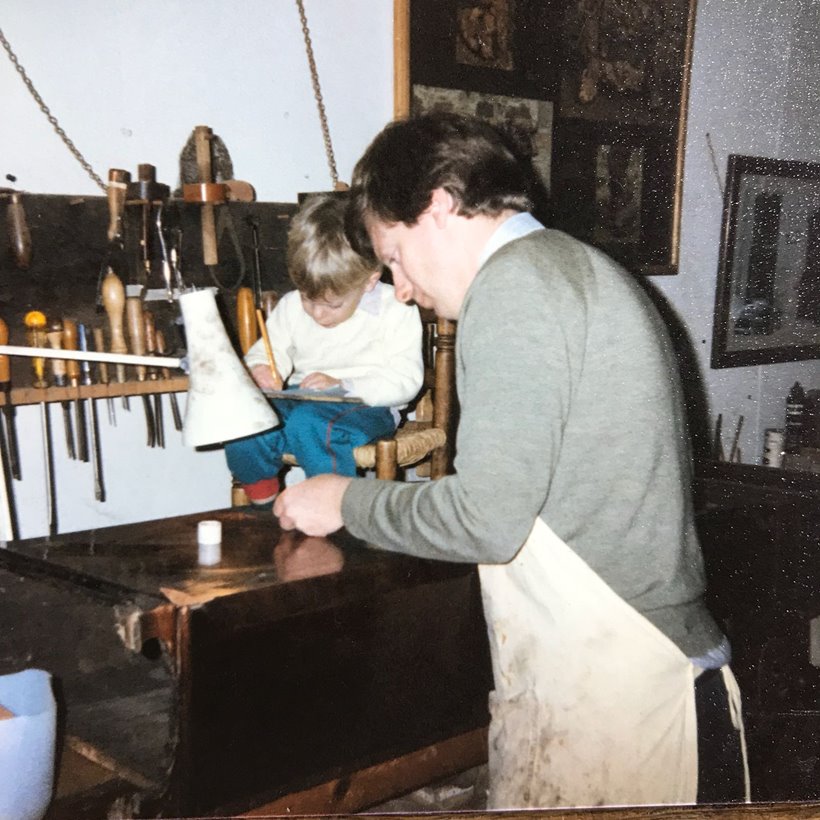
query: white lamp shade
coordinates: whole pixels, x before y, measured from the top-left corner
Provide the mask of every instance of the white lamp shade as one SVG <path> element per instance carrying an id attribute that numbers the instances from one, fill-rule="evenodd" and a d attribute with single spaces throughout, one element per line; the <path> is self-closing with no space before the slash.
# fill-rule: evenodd
<path id="1" fill-rule="evenodd" d="M 189 366 L 189 386 L 183 432 L 183 444 L 193 447 L 215 444 L 259 433 L 278 425 L 278 417 L 236 353 L 227 334 L 216 304 L 214 287 L 180 294 L 179 301 L 185 328 Z"/>

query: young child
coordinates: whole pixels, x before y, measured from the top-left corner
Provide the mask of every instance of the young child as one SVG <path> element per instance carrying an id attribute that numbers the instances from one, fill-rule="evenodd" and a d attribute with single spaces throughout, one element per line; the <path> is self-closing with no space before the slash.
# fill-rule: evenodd
<path id="1" fill-rule="evenodd" d="M 362 403 L 276 399 L 272 400 L 281 424 L 270 431 L 225 443 L 228 466 L 253 505 L 269 506 L 278 492 L 283 453 L 293 453 L 308 477 L 324 473 L 355 476 L 354 448 L 395 431 L 401 409 L 415 397 L 422 386 L 421 323 L 417 308 L 397 302 L 392 285 L 379 282 L 380 270 L 353 251 L 344 233 L 346 198 L 320 193 L 308 199 L 292 221 L 288 239 L 288 269 L 296 289 L 282 296 L 266 323 L 277 369 L 289 390 L 330 391 L 360 398 Z M 281 389 L 272 374 L 262 339 L 258 340 L 244 357 L 255 381 L 263 388 Z"/>

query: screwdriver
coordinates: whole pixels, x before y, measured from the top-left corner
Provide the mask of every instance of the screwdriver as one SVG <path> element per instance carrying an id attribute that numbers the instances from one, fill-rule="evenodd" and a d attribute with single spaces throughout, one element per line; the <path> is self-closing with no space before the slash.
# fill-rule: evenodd
<path id="1" fill-rule="evenodd" d="M 46 492 L 49 535 L 55 535 L 57 531 L 57 521 L 55 493 L 53 455 L 51 439 L 51 429 L 48 405 L 47 401 L 41 401 L 41 418 L 44 447 L 44 453 L 46 484 Z M 27 329 L 27 340 L 30 347 L 44 348 L 47 342 L 46 335 L 47 319 L 43 313 L 35 310 L 27 313 L 24 318 L 24 323 Z M 31 357 L 34 378 L 32 383 L 35 388 L 42 389 L 47 386 L 45 375 L 45 360 L 41 357 Z"/>
<path id="2" fill-rule="evenodd" d="M 79 460 L 89 462 L 89 451 L 84 402 L 78 396 L 75 400 L 75 414 L 77 438 L 77 452 Z M 63 349 L 76 351 L 78 347 L 78 334 L 76 321 L 65 318 L 63 322 Z M 80 365 L 78 361 L 69 358 L 66 362 L 66 369 L 69 385 L 74 388 L 78 388 L 80 383 Z"/>
<path id="3" fill-rule="evenodd" d="M 11 474 L 15 479 L 20 480 L 21 476 L 15 419 L 15 409 L 12 401 L 11 392 L 10 361 L 8 355 L 1 355 L 0 360 L 0 388 L 4 394 L 5 400 L 3 411 L 5 418 L 5 440 L 7 448 L 9 467 Z M 0 344 L 8 344 L 8 328 L 6 323 L 0 318 Z"/>
<path id="4" fill-rule="evenodd" d="M 61 402 L 63 414 L 66 448 L 68 457 L 73 460 L 77 458 L 70 412 L 70 402 L 66 400 Z M 50 323 L 47 333 L 47 339 L 49 344 L 53 349 L 58 350 L 62 348 L 63 325 L 61 319 L 55 319 Z M 51 359 L 54 384 L 59 387 L 65 387 L 67 383 L 66 361 L 62 359 Z"/>

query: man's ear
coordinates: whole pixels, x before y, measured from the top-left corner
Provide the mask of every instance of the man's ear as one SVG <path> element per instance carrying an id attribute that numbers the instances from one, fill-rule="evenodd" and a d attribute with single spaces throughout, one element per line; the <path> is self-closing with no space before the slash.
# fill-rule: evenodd
<path id="1" fill-rule="evenodd" d="M 436 222 L 437 227 L 441 228 L 445 225 L 448 217 L 456 212 L 455 202 L 451 194 L 443 188 L 437 188 L 433 190 L 431 197 L 431 203 L 428 209 Z"/>
<path id="2" fill-rule="evenodd" d="M 365 293 L 366 292 L 372 291 L 381 278 L 382 271 L 379 269 L 372 273 L 366 281 L 364 289 Z"/>

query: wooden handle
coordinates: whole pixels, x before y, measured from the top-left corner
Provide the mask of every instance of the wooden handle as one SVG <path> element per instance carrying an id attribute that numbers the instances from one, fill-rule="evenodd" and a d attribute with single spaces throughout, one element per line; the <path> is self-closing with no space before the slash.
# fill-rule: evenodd
<path id="1" fill-rule="evenodd" d="M 237 292 L 236 302 L 237 318 L 237 327 L 241 351 L 244 356 L 259 337 L 257 322 L 254 312 L 254 300 L 251 288 L 241 287 Z"/>
<path id="2" fill-rule="evenodd" d="M 47 319 L 42 312 L 34 310 L 27 313 L 24 318 L 24 323 L 27 329 L 27 339 L 30 346 L 43 348 L 46 343 L 46 331 Z M 36 389 L 48 387 L 45 378 L 45 360 L 40 357 L 32 357 L 32 367 L 34 376 L 33 385 Z"/>
<path id="3" fill-rule="evenodd" d="M 146 338 L 142 302 L 139 297 L 127 297 L 125 301 L 125 312 L 129 339 L 131 343 L 131 352 L 137 355 L 146 355 Z M 143 365 L 137 365 L 135 369 L 139 381 L 145 381 L 148 369 Z"/>
<path id="4" fill-rule="evenodd" d="M 58 350 L 62 349 L 63 341 L 63 322 L 59 319 L 55 319 L 50 324 L 46 335 L 49 344 L 52 349 Z M 51 364 L 55 384 L 60 386 L 65 384 L 67 373 L 67 369 L 65 360 L 59 359 L 52 359 Z"/>
<path id="5" fill-rule="evenodd" d="M 166 352 L 165 338 L 163 331 L 158 329 L 156 332 L 156 351 L 159 356 L 164 356 Z M 165 367 L 161 368 L 163 378 L 167 379 L 170 378 L 170 373 L 169 368 Z"/>
<path id="6" fill-rule="evenodd" d="M 71 319 L 63 319 L 63 323 L 62 345 L 65 350 L 78 350 L 78 334 L 76 322 Z M 79 385 L 80 363 L 75 360 L 68 360 L 66 363 L 66 371 L 69 382 L 73 386 Z"/>
<path id="7" fill-rule="evenodd" d="M 105 351 L 104 333 L 102 327 L 94 327 L 92 332 L 96 351 L 101 352 Z M 109 384 L 108 364 L 105 362 L 98 362 L 97 365 L 98 370 L 99 382 L 103 384 Z"/>
<path id="8" fill-rule="evenodd" d="M 110 352 L 119 354 L 128 352 L 123 327 L 123 320 L 125 301 L 125 290 L 122 282 L 109 266 L 101 286 L 101 295 L 104 307 L 108 317 L 110 340 Z M 126 369 L 124 364 L 116 364 L 116 371 L 117 381 L 123 384 L 126 380 Z"/>
<path id="9" fill-rule="evenodd" d="M 3 354 L 0 358 L 0 383 L 5 384 L 10 383 L 10 363 L 9 356 Z M 8 345 L 8 327 L 5 321 L 0 318 L 0 344 L 4 345 Z"/>
<path id="10" fill-rule="evenodd" d="M 196 159 L 200 183 L 213 183 L 211 153 L 211 147 L 212 129 L 206 126 L 197 126 L 194 131 Z M 203 253 L 203 260 L 206 265 L 218 265 L 218 259 L 215 222 L 214 205 L 205 203 L 201 209 L 201 218 Z"/>
<path id="11" fill-rule="evenodd" d="M 32 248 L 31 237 L 25 214 L 21 195 L 15 192 L 11 194 L 7 212 L 7 221 L 9 241 L 15 258 L 15 263 L 19 270 L 26 270 L 30 267 Z"/>
<path id="12" fill-rule="evenodd" d="M 127 186 L 131 179 L 130 173 L 121 169 L 109 169 L 108 177 L 107 196 L 109 216 L 109 224 L 107 234 L 109 242 L 122 235 L 122 219 L 126 200 Z"/>

